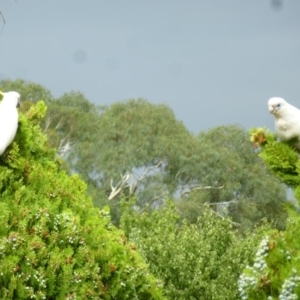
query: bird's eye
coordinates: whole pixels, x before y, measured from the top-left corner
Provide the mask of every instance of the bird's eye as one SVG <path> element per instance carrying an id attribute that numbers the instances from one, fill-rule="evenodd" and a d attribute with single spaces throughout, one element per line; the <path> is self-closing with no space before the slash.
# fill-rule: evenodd
<path id="1" fill-rule="evenodd" d="M 281 105 L 282 104 L 278 104 L 275 106 L 279 108 Z"/>

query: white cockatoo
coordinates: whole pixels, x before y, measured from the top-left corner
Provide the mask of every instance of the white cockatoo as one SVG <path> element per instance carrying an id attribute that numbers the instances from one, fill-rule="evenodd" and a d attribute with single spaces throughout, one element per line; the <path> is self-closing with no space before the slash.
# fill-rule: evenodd
<path id="1" fill-rule="evenodd" d="M 20 95 L 19 93 L 13 91 L 5 93 L 0 91 L 0 93 L 3 97 L 3 98 L 0 104 L 0 154 L 1 156 L 6 149 L 12 142 L 16 134 L 18 126 L 18 116 L 19 118 L 17 107 L 19 107 Z"/>
<path id="2" fill-rule="evenodd" d="M 268 104 L 269 112 L 274 115 L 275 119 L 275 125 L 276 133 L 280 141 L 285 142 L 289 142 L 287 141 L 293 140 L 292 145 L 298 150 L 300 150 L 300 110 L 290 104 L 283 99 L 278 97 L 273 98 L 269 99 Z"/>

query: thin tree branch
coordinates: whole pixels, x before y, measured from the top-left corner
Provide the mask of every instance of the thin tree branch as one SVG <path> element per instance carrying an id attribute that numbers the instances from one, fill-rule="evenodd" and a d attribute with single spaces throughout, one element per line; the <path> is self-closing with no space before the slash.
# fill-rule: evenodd
<path id="1" fill-rule="evenodd" d="M 4 24 L 6 23 L 5 19 L 1 11 L 0 10 L 0 14 Z"/>
<path id="2" fill-rule="evenodd" d="M 145 179 L 147 174 L 151 171 L 157 168 L 159 168 L 163 161 L 159 161 L 159 163 L 153 166 L 146 168 L 143 173 L 140 177 L 136 179 L 136 183 L 134 185 L 133 181 L 132 184 L 130 186 L 130 195 L 134 195 L 136 191 L 141 184 L 144 180 Z"/>
<path id="3" fill-rule="evenodd" d="M 117 184 L 114 188 L 113 184 L 113 180 L 111 178 L 110 186 L 111 184 L 111 192 L 108 198 L 110 200 L 114 199 L 124 188 L 127 181 L 130 175 L 127 172 L 125 175 L 121 175 L 121 181 L 117 183 Z"/>
<path id="4" fill-rule="evenodd" d="M 216 189 L 221 189 L 225 187 L 223 186 L 218 187 L 210 186 L 203 187 L 199 186 L 191 187 L 191 189 L 186 191 L 182 191 L 188 186 L 183 186 L 181 189 L 181 193 L 180 191 L 181 196 L 183 196 L 190 193 L 195 190 L 201 190 Z"/>
<path id="5" fill-rule="evenodd" d="M 46 120 L 45 127 L 45 131 L 47 131 L 52 121 L 50 117 L 49 116 Z"/>
<path id="6" fill-rule="evenodd" d="M 215 211 L 211 209 L 211 210 L 215 215 L 219 217 L 223 220 L 226 218 Z M 227 218 L 230 222 L 232 224 L 235 226 L 239 227 L 240 226 L 242 225 L 240 224 L 232 221 L 228 218 Z"/>
<path id="7" fill-rule="evenodd" d="M 6 23 L 5 19 L 1 11 L 0 10 L 0 15 L 2 19 L 3 23 L 0 33 L 1 36 L 3 30 Z"/>
<path id="8" fill-rule="evenodd" d="M 222 205 L 225 204 L 238 203 L 238 201 L 236 200 L 230 200 L 232 201 L 217 202 L 211 203 L 207 203 L 207 202 L 204 204 L 211 205 L 220 205 L 218 204 Z"/>
<path id="9" fill-rule="evenodd" d="M 140 212 L 141 215 L 146 209 L 147 209 L 156 201 L 158 201 L 164 197 L 168 195 L 168 192 L 165 192 L 165 193 L 159 196 L 156 196 L 151 199 L 147 204 Z"/>

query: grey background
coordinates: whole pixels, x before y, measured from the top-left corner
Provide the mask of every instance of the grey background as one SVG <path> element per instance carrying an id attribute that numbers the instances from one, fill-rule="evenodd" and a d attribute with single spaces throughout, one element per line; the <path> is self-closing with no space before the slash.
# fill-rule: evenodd
<path id="1" fill-rule="evenodd" d="M 273 96 L 280 96 L 300 108 L 300 0 L 127 0 L 53 0 L 49 1 L 41 0 L 1 0 L 0 9 L 6 21 L 0 36 L 0 79 L 12 79 L 21 78 L 39 83 L 50 89 L 55 97 L 72 90 L 80 90 L 92 103 L 107 104 L 131 98 L 142 97 L 154 103 L 165 103 L 173 109 L 178 119 L 182 120 L 189 129 L 195 133 L 215 126 L 239 123 L 247 128 L 261 126 L 274 128 L 273 119 L 267 109 L 267 100 Z"/>

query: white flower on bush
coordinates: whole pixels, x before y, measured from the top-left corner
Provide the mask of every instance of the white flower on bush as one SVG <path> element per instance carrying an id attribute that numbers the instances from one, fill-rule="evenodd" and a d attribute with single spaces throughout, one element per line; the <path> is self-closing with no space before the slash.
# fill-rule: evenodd
<path id="1" fill-rule="evenodd" d="M 261 271 L 265 269 L 267 266 L 265 259 L 267 257 L 269 248 L 268 243 L 269 245 L 269 240 L 270 239 L 266 238 L 262 240 L 260 244 L 257 252 L 255 258 L 255 262 L 253 266 L 257 271 Z"/>
<path id="2" fill-rule="evenodd" d="M 242 300 L 247 300 L 248 298 L 248 291 L 252 288 L 256 286 L 258 279 L 261 276 L 256 276 L 268 267 L 267 266 L 265 259 L 267 257 L 269 249 L 269 239 L 270 238 L 266 237 L 261 242 L 256 253 L 254 262 L 253 267 L 247 266 L 246 269 L 247 272 L 241 275 L 238 281 L 238 290 L 240 294 Z"/>
<path id="3" fill-rule="evenodd" d="M 298 285 L 300 281 L 300 276 L 297 275 L 297 271 L 295 270 L 293 270 L 293 272 L 292 276 L 285 280 L 282 286 L 282 290 L 279 296 L 279 300 L 297 300 L 298 298 L 298 296 L 294 293 L 295 289 Z"/>

